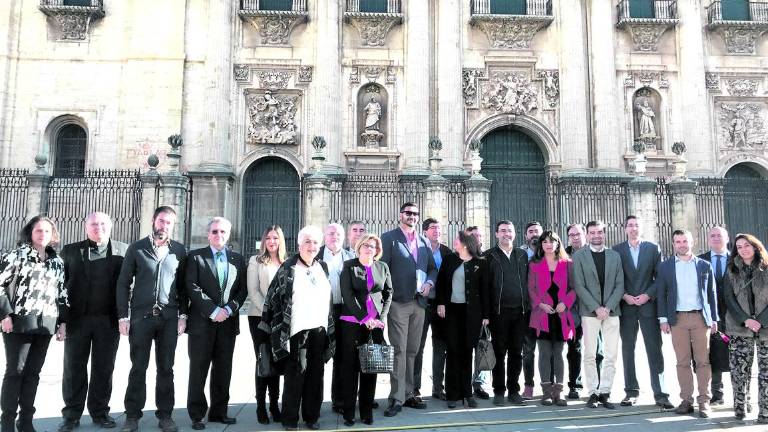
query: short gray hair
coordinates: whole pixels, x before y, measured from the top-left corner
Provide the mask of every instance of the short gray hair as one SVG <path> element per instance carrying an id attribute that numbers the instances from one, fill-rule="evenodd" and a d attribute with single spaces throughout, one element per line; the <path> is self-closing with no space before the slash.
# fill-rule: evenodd
<path id="1" fill-rule="evenodd" d="M 316 239 L 319 242 L 321 242 L 323 238 L 323 233 L 317 226 L 309 225 L 304 227 L 298 232 L 297 237 L 297 244 L 301 245 L 306 238 L 308 237 Z"/>
<path id="2" fill-rule="evenodd" d="M 87 216 L 85 223 L 85 225 L 87 225 L 89 221 L 93 219 L 98 216 L 105 216 L 110 226 L 112 226 L 113 222 L 109 214 L 99 211 L 94 211 Z"/>
<path id="3" fill-rule="evenodd" d="M 328 231 L 328 229 L 332 227 L 334 228 L 342 234 L 346 233 L 345 232 L 344 228 L 341 224 L 337 223 L 331 223 L 327 225 L 324 230 L 324 233 Z"/>
<path id="4" fill-rule="evenodd" d="M 228 226 L 230 232 L 232 228 L 232 222 L 227 219 L 223 217 L 218 216 L 213 218 L 208 222 L 207 227 L 207 232 L 210 232 L 211 226 L 214 224 L 224 224 Z"/>

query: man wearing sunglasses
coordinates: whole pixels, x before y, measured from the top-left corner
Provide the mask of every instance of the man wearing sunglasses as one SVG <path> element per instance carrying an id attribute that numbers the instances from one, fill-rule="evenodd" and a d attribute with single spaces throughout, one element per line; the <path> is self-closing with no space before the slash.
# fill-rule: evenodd
<path id="1" fill-rule="evenodd" d="M 415 203 L 406 202 L 399 209 L 399 227 L 385 233 L 381 237 L 383 252 L 381 260 L 389 266 L 392 278 L 393 292 L 393 299 L 387 319 L 388 337 L 395 350 L 394 369 L 391 375 L 391 388 L 388 407 L 383 415 L 390 417 L 397 415 L 404 406 L 422 410 L 427 406 L 414 392 L 414 361 L 419 349 L 428 297 L 435 284 L 437 269 L 429 241 L 418 232 L 419 209 Z"/>

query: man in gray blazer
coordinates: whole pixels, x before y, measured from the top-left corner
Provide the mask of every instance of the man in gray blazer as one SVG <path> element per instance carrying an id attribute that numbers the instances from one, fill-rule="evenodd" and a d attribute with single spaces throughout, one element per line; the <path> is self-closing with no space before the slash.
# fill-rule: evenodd
<path id="1" fill-rule="evenodd" d="M 658 323 L 656 308 L 656 291 L 654 283 L 661 258 L 661 252 L 658 244 L 642 239 L 642 229 L 641 222 L 635 215 L 629 215 L 625 221 L 626 241 L 614 246 L 613 250 L 619 253 L 623 268 L 625 292 L 621 304 L 620 330 L 624 371 L 625 397 L 620 404 L 624 406 L 634 406 L 640 393 L 635 366 L 635 350 L 637 339 L 638 328 L 642 331 L 644 344 L 648 358 L 651 384 L 657 406 L 667 409 L 675 408 L 669 401 L 664 381 L 664 364 L 661 333 Z"/>
<path id="2" fill-rule="evenodd" d="M 584 374 L 587 388 L 590 395 L 587 406 L 594 409 L 600 404 L 609 409 L 614 409 L 615 405 L 609 401 L 610 393 L 615 373 L 619 335 L 619 317 L 621 313 L 619 305 L 624 293 L 624 278 L 621 261 L 618 253 L 605 247 L 605 224 L 601 221 L 592 221 L 587 224 L 587 239 L 589 246 L 574 253 L 573 258 L 574 269 L 573 282 L 579 303 L 583 333 L 583 342 Z M 599 377 L 596 364 L 597 339 L 602 331 L 604 358 L 602 362 Z"/>
<path id="3" fill-rule="evenodd" d="M 389 397 L 389 405 L 384 415 L 388 417 L 395 416 L 405 406 L 418 409 L 426 409 L 426 404 L 419 397 L 414 395 L 414 361 L 419 348 L 429 292 L 434 288 L 437 271 L 430 244 L 418 231 L 418 222 L 419 210 L 416 204 L 408 202 L 400 207 L 398 228 L 384 233 L 381 237 L 383 252 L 381 260 L 389 266 L 393 284 L 393 300 L 388 314 L 387 323 L 389 341 L 395 350 L 394 369 L 391 375 L 391 389 Z"/>

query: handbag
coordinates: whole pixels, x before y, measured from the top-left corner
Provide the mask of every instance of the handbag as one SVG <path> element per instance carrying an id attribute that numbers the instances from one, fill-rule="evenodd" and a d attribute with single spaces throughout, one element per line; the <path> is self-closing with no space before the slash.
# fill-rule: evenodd
<path id="1" fill-rule="evenodd" d="M 480 337 L 475 349 L 475 370 L 486 371 L 492 370 L 495 367 L 496 361 L 494 350 L 491 341 L 490 333 L 486 325 L 483 325 L 481 329 Z"/>
<path id="2" fill-rule="evenodd" d="M 729 357 L 729 337 L 723 333 L 719 331 L 711 334 L 710 339 L 710 364 L 713 372 L 730 372 Z"/>
<path id="3" fill-rule="evenodd" d="M 270 343 L 265 342 L 258 345 L 257 360 L 257 376 L 263 378 L 278 375 L 275 365 L 272 360 Z"/>
<path id="4" fill-rule="evenodd" d="M 367 343 L 358 346 L 358 353 L 360 365 L 360 369 L 362 373 L 373 374 L 393 373 L 394 363 L 394 347 L 383 343 L 379 344 L 374 343 L 371 334 Z"/>

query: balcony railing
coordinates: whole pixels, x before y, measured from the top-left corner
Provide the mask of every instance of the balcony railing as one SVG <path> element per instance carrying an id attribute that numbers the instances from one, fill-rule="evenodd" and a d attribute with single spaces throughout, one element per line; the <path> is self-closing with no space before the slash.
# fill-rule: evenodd
<path id="1" fill-rule="evenodd" d="M 630 20 L 666 20 L 677 19 L 677 0 L 621 0 L 618 4 L 618 20 L 620 24 L 625 21 Z"/>
<path id="2" fill-rule="evenodd" d="M 401 0 L 346 0 L 346 12 L 357 13 L 378 13 L 401 14 Z"/>
<path id="3" fill-rule="evenodd" d="M 101 9 L 103 6 L 103 0 L 41 0 L 40 5 L 42 7 L 82 7 L 97 8 Z"/>
<path id="4" fill-rule="evenodd" d="M 307 0 L 240 0 L 240 8 L 241 12 L 253 13 L 260 12 L 292 12 L 307 13 Z"/>
<path id="5" fill-rule="evenodd" d="M 735 21 L 759 23 L 768 23 L 768 2 L 760 2 L 752 1 L 739 4 L 733 2 L 729 3 L 724 7 L 721 0 L 712 2 L 708 8 L 708 21 L 710 25 L 715 25 L 731 21 Z"/>
<path id="6" fill-rule="evenodd" d="M 472 15 L 487 15 L 491 14 L 508 15 L 541 16 L 552 16 L 552 0 L 471 0 L 471 11 Z"/>

